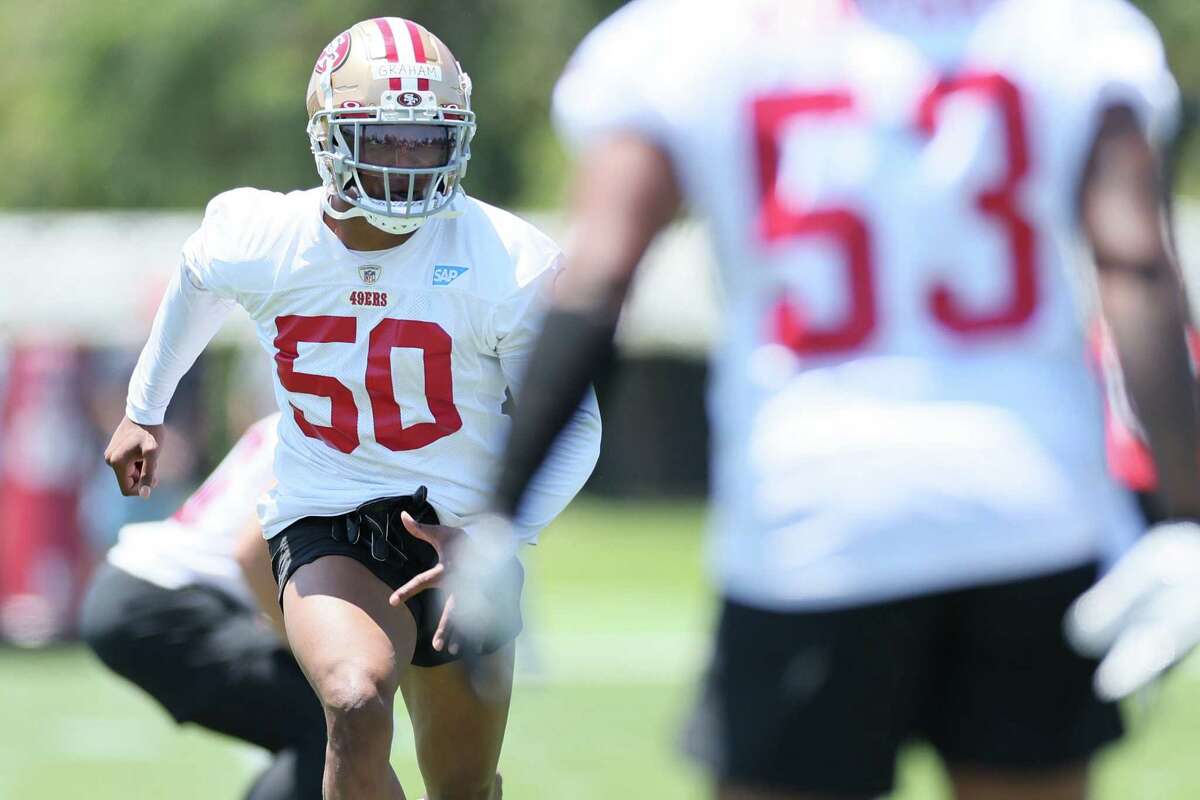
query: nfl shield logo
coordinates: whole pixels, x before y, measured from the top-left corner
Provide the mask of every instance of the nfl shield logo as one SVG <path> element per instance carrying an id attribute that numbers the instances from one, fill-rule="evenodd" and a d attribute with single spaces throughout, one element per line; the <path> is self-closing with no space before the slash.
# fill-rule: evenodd
<path id="1" fill-rule="evenodd" d="M 382 267 L 375 265 L 363 265 L 358 267 L 358 273 L 363 283 L 369 285 L 376 283 L 380 276 L 382 271 Z"/>

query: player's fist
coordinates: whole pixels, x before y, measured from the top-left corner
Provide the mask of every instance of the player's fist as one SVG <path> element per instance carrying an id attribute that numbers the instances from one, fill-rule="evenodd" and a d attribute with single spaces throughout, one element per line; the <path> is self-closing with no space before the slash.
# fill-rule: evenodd
<path id="1" fill-rule="evenodd" d="M 141 425 L 125 417 L 113 433 L 104 455 L 105 461 L 114 470 L 120 490 L 126 496 L 137 495 L 146 499 L 158 482 L 157 469 L 159 446 L 163 431 L 163 425 Z"/>

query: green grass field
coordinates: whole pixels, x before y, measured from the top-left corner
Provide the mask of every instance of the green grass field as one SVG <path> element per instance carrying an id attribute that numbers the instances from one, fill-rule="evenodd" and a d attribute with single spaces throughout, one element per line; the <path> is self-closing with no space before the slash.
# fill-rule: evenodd
<path id="1" fill-rule="evenodd" d="M 703 513 L 698 505 L 602 503 L 594 500 L 575 504 L 530 557 L 529 628 L 502 764 L 507 797 L 584 800 L 700 798 L 706 796 L 703 776 L 676 754 L 675 738 L 704 658 L 713 601 L 702 576 L 700 537 Z M 264 759 L 254 748 L 187 726 L 179 729 L 141 692 L 108 674 L 80 647 L 63 647 L 39 652 L 0 650 L 0 799 L 5 800 L 124 800 L 131 797 L 177 800 L 236 798 Z M 1200 670 L 1195 662 L 1180 669 L 1145 709 L 1129 709 L 1133 731 L 1125 743 L 1106 754 L 1095 767 L 1095 795 L 1102 800 L 1182 800 L 1200 797 Z M 931 753 L 915 747 L 902 758 L 900 800 L 947 797 L 940 769 Z M 392 759 L 411 798 L 420 796 L 420 782 L 402 709 Z"/>

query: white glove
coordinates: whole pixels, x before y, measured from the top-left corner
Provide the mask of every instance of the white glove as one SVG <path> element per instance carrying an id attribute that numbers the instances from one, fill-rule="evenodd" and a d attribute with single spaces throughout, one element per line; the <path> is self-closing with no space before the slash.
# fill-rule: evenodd
<path id="1" fill-rule="evenodd" d="M 481 644 L 498 627 L 503 628 L 512 622 L 499 617 L 519 607 L 517 599 L 511 596 L 516 589 L 512 579 L 512 561 L 519 546 L 512 522 L 498 514 L 485 514 L 471 521 L 464 536 L 458 539 L 448 560 L 453 566 L 447 570 L 444 589 L 455 598 L 454 625 L 459 634 Z"/>
<path id="2" fill-rule="evenodd" d="M 1099 582 L 1074 602 L 1064 620 L 1067 639 L 1080 654 L 1103 658 L 1094 678 L 1095 691 L 1104 700 L 1122 699 L 1155 679 L 1161 672 L 1187 655 L 1200 641 L 1200 525 L 1190 522 L 1173 522 L 1153 526 Z"/>

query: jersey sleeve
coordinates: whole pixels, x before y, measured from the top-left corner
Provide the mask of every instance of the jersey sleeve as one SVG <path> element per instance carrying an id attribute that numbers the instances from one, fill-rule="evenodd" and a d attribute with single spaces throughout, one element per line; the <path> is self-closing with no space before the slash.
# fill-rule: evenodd
<path id="1" fill-rule="evenodd" d="M 255 213 L 262 204 L 256 204 L 254 196 L 270 194 L 251 189 L 235 189 L 218 195 L 208 204 L 201 226 L 187 240 L 182 249 L 183 272 L 193 286 L 226 300 L 241 302 L 244 286 L 255 279 L 253 265 L 257 254 L 249 252 L 251 242 L 245 241 L 254 234 L 248 232 L 247 220 L 255 218 Z M 269 228 L 267 221 L 263 220 L 260 228 Z"/>
<path id="2" fill-rule="evenodd" d="M 501 360 L 525 352 L 531 348 L 540 330 L 541 319 L 562 264 L 562 253 L 555 250 L 539 254 L 524 265 L 518 264 L 515 288 L 495 306 L 485 330 L 485 341 L 487 349 L 493 351 Z"/>
<path id="3" fill-rule="evenodd" d="M 591 475 L 600 454 L 601 420 L 595 394 L 591 389 L 551 449 L 541 467 L 531 480 L 515 522 L 520 540 L 530 541 L 561 512 L 581 489 Z M 541 330 L 546 305 L 555 280 L 561 268 L 562 254 L 555 248 L 544 261 L 544 268 L 522 276 L 518 269 L 518 290 L 496 308 L 491 329 L 502 374 L 517 406 L 521 403 L 522 383 L 533 349 Z"/>
<path id="4" fill-rule="evenodd" d="M 594 469 L 599 457 L 602 431 L 601 419 L 595 392 L 589 387 L 579 407 L 556 439 L 543 462 L 529 483 L 514 521 L 519 539 L 525 542 L 535 541 L 539 532 L 558 516 L 583 487 Z M 520 405 L 520 381 L 529 365 L 527 353 L 501 359 L 502 369 L 513 393 L 515 404 Z"/>
<path id="5" fill-rule="evenodd" d="M 234 190 L 217 196 L 208 205 L 201 225 L 183 244 L 179 270 L 170 282 L 158 309 L 148 338 L 130 380 L 125 412 L 129 419 L 140 424 L 161 424 L 179 382 L 217 332 L 240 295 L 233 277 L 238 275 L 236 262 L 228 257 L 231 243 L 236 247 L 238 206 L 245 204 L 249 190 Z"/>
<path id="6" fill-rule="evenodd" d="M 1090 104 L 1092 114 L 1096 121 L 1107 107 L 1126 105 L 1135 113 L 1152 142 L 1162 144 L 1174 134 L 1178 123 L 1180 100 L 1179 89 L 1167 63 L 1161 37 L 1150 20 L 1124 0 L 1101 0 L 1078 5 L 1076 17 L 1079 27 L 1077 38 L 1080 89 Z"/>
<path id="7" fill-rule="evenodd" d="M 166 410 L 179 382 L 221 326 L 233 306 L 233 302 L 194 286 L 182 268 L 172 279 L 156 314 L 151 331 L 130 380 L 126 405 L 126 416 L 132 421 L 145 425 L 157 425 L 163 422 Z"/>

